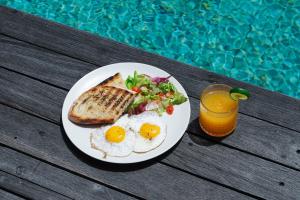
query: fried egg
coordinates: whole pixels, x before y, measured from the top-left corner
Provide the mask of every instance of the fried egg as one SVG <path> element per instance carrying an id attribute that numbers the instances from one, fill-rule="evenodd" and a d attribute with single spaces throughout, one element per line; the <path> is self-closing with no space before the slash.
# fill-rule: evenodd
<path id="1" fill-rule="evenodd" d="M 158 147 L 163 142 L 167 135 L 166 124 L 162 122 L 161 117 L 160 118 L 156 112 L 151 112 L 147 111 L 142 113 L 138 115 L 134 115 L 129 118 L 130 119 L 129 124 L 130 129 L 134 132 L 135 136 L 135 141 L 134 152 L 140 153 L 149 151 Z"/>
<path id="2" fill-rule="evenodd" d="M 128 117 L 129 116 L 125 115 L 124 116 L 120 118 L 117 122 L 112 125 L 107 125 L 100 128 L 91 133 L 90 139 L 91 145 L 91 147 L 104 153 L 104 156 L 108 156 L 123 157 L 127 156 L 133 151 L 135 142 L 135 136 L 133 132 L 129 129 L 128 124 Z"/>

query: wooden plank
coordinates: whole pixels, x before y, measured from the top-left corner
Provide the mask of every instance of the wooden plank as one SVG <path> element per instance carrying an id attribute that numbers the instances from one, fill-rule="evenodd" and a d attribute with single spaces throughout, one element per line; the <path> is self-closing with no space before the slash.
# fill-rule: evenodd
<path id="1" fill-rule="evenodd" d="M 256 157 L 239 151 L 228 148 L 218 144 L 208 142 L 207 140 L 199 138 L 200 142 L 195 142 L 185 135 L 182 142 L 163 160 L 164 163 L 214 181 L 239 190 L 259 197 L 273 199 L 287 197 L 291 199 L 296 199 L 300 186 L 299 172 Z M 73 159 L 67 147 L 67 144 L 74 154 L 81 159 L 88 159 L 86 156 L 75 150 L 65 137 L 65 134 L 61 128 L 54 124 L 36 118 L 4 106 L 0 106 L 0 119 L 4 114 L 7 118 L 0 120 L 0 126 L 6 125 L 7 126 L 3 134 L 8 137 L 11 142 L 7 142 L 3 135 L 0 141 L 8 143 L 26 145 L 25 151 L 28 151 L 27 147 L 33 148 L 33 154 L 37 152 L 46 154 L 43 159 L 49 159 L 50 156 L 60 160 L 59 162 L 55 160 L 51 162 L 59 163 L 63 160 L 71 160 L 72 168 L 80 164 L 78 158 Z M 90 173 L 90 167 L 86 166 L 81 168 L 85 173 L 101 175 L 102 180 L 109 181 L 117 185 L 115 178 L 114 181 L 110 180 L 114 174 L 107 174 L 101 171 Z M 164 181 L 173 181 L 164 179 L 168 178 L 162 175 L 165 173 L 153 174 L 157 179 L 151 183 L 157 185 L 156 180 L 162 184 L 168 184 Z M 132 184 L 131 181 L 136 182 L 135 178 L 129 177 L 133 174 L 127 172 L 122 175 L 119 179 L 129 181 L 126 186 Z M 160 172 L 164 166 L 156 164 L 155 170 L 151 168 L 151 173 L 146 170 L 147 176 L 153 177 L 150 174 Z M 142 181 L 144 186 L 146 177 L 135 177 Z M 17 137 L 16 141 L 11 141 L 13 137 Z M 279 187 L 282 181 L 285 187 Z M 172 176 L 175 183 L 178 181 Z M 103 166 L 103 170 L 108 169 Z M 191 142 L 193 147 L 189 146 Z M 39 158 L 43 155 L 37 155 Z M 18 127 L 22 127 L 21 131 Z M 64 167 L 65 163 L 61 163 Z M 161 166 L 158 169 L 157 165 Z M 40 134 L 41 131 L 45 133 Z M 97 166 L 97 164 L 92 165 Z"/>
<path id="2" fill-rule="evenodd" d="M 36 115 L 43 116 L 45 117 L 45 113 L 47 113 L 46 117 L 51 119 L 56 121 L 60 121 L 60 115 L 63 101 L 67 92 L 57 88 L 52 88 L 48 85 L 35 81 L 35 83 L 31 82 L 29 78 L 8 71 L 0 68 L 0 83 L 1 87 L 0 91 L 1 95 L 0 103 L 2 103 L 19 108 L 27 112 L 30 112 L 34 111 Z"/>
<path id="3" fill-rule="evenodd" d="M 32 76 L 41 80 L 48 83 L 54 84 L 61 87 L 65 88 L 69 88 L 80 78 L 91 70 L 97 68 L 97 66 L 75 59 L 55 53 L 52 51 L 37 47 L 33 45 L 10 38 L 6 36 L 0 35 L 0 65 L 4 66 L 7 68 L 21 72 L 29 76 Z"/>
<path id="4" fill-rule="evenodd" d="M 300 170 L 300 158 L 297 152 L 300 148 L 300 134 L 294 131 L 286 129 L 240 113 L 239 125 L 235 134 L 234 134 L 221 142 L 235 147 L 281 163 Z M 60 119 L 61 108 L 63 104 L 64 98 L 67 92 L 50 86 L 17 74 L 4 69 L 0 69 L 0 92 L 3 94 L 0 98 L 0 102 L 12 105 L 29 112 L 33 112 L 39 115 L 59 123 Z M 30 62 L 30 60 L 21 60 L 21 63 L 29 63 L 25 65 L 13 65 L 15 69 L 20 68 L 24 69 L 23 73 L 40 78 L 37 74 L 29 72 L 28 71 L 36 71 L 40 65 L 47 66 L 47 60 L 41 60 L 37 62 Z M 199 134 L 199 128 L 197 119 L 199 107 L 199 100 L 190 97 L 192 112 L 191 124 L 189 130 L 195 134 Z M 38 60 L 38 57 L 43 57 L 42 51 L 34 51 L 31 55 L 38 55 L 32 60 Z M 58 68 L 62 68 L 63 64 L 62 62 L 57 64 Z M 74 77 L 72 81 L 70 77 L 66 78 L 72 82 L 77 81 Z M 54 84 L 59 84 L 54 80 L 47 80 Z M 52 74 L 52 68 L 49 66 L 49 73 Z M 26 52 L 30 52 L 31 48 L 27 47 Z M 61 73 L 67 77 L 68 75 L 61 70 Z M 55 97 L 55 104 L 52 103 L 52 98 Z M 22 49 L 19 53 L 21 54 L 26 49 Z M 33 68 L 27 71 L 25 70 L 33 66 Z M 0 49 L 0 56 L 6 53 L 1 54 L 1 50 Z M 65 85 L 61 85 L 61 87 L 65 87 Z M 3 59 L 0 59 L 0 64 Z M 65 62 L 69 62 L 67 59 Z M 21 56 L 25 57 L 29 56 Z"/>
<path id="5" fill-rule="evenodd" d="M 24 200 L 24 198 L 17 196 L 14 194 L 8 192 L 1 189 L 0 190 L 0 196 L 1 200 Z"/>
<path id="6" fill-rule="evenodd" d="M 300 119 L 300 101 L 296 99 L 288 97 L 284 95 L 228 78 L 224 76 L 202 70 L 156 55 L 144 52 L 139 49 L 134 48 L 109 40 L 92 35 L 88 33 L 70 28 L 63 25 L 51 22 L 14 10 L 3 7 L 0 7 L 0 33 L 2 33 L 55 51 L 63 54 L 83 60 L 96 65 L 101 66 L 109 63 L 129 61 L 148 63 L 160 67 L 176 77 L 183 83 L 185 87 L 191 86 L 189 90 L 194 97 L 198 97 L 201 90 L 206 85 L 212 83 L 225 83 L 234 86 L 243 87 L 249 89 L 252 94 L 252 98 L 246 103 L 241 105 L 241 112 L 245 114 L 269 121 L 289 128 L 295 130 L 300 131 L 300 120 L 296 121 L 290 120 L 292 118 Z"/>
<path id="7" fill-rule="evenodd" d="M 55 199 L 62 200 L 66 200 L 71 199 L 59 194 L 45 188 L 41 187 L 26 180 L 22 179 L 19 178 L 8 173 L 1 171 L 0 172 L 0 187 L 6 190 L 8 190 L 14 193 L 24 197 L 26 198 L 40 200 L 40 199 L 51 200 Z"/>
<path id="8" fill-rule="evenodd" d="M 298 171 L 292 170 L 258 158 L 257 157 L 248 155 L 239 151 L 224 147 L 191 134 L 186 134 L 183 138 L 180 144 L 173 152 L 162 161 L 190 172 L 213 180 L 223 184 L 257 196 L 266 199 L 299 199 L 300 183 L 300 176 Z"/>
<path id="9" fill-rule="evenodd" d="M 38 185 L 64 195 L 73 199 L 117 199 L 121 200 L 126 199 L 134 199 L 134 198 L 102 185 L 73 174 L 38 160 L 6 147 L 0 145 L 0 170 L 8 173 L 23 179 L 29 180 L 31 182 Z"/>
<path id="10" fill-rule="evenodd" d="M 0 143 L 7 145 L 51 163 L 94 180 L 147 199 L 181 199 L 185 198 L 194 199 L 253 199 L 247 196 L 216 184 L 183 172 L 159 163 L 157 163 L 158 159 L 136 165 L 111 165 L 91 158 L 85 155 L 72 145 L 71 145 L 60 126 L 21 112 L 11 108 L 0 105 L 0 127 L 6 127 L 1 130 L 0 139 Z"/>

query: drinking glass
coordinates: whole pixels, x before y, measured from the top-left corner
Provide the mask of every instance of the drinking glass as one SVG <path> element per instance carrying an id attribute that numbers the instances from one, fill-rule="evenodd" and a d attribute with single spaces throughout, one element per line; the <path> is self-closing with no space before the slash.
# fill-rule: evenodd
<path id="1" fill-rule="evenodd" d="M 223 137 L 231 133 L 235 129 L 237 124 L 238 106 L 238 100 L 233 100 L 230 95 L 230 90 L 233 89 L 229 86 L 224 84 L 215 84 L 209 86 L 203 90 L 200 99 L 200 106 L 199 123 L 201 127 L 204 132 L 211 136 L 218 137 Z"/>

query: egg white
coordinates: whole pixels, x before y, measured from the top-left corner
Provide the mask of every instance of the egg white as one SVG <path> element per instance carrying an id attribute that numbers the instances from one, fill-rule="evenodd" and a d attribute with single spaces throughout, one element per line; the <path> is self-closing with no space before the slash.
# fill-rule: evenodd
<path id="1" fill-rule="evenodd" d="M 108 156 L 121 157 L 125 157 L 129 155 L 130 155 L 134 148 L 135 142 L 135 134 L 129 129 L 128 124 L 128 116 L 124 114 L 117 122 L 112 125 L 109 125 L 103 126 L 98 129 L 97 129 L 91 133 L 90 138 L 91 147 L 95 149 L 103 152 L 105 156 L 104 157 Z M 107 130 L 113 126 L 119 126 L 123 128 L 125 130 L 126 134 L 124 140 L 118 143 L 115 143 L 107 141 L 105 135 Z"/>
<path id="2" fill-rule="evenodd" d="M 135 136 L 135 144 L 134 149 L 133 151 L 137 153 L 147 152 L 156 148 L 160 145 L 162 144 L 165 139 L 167 134 L 167 130 L 166 125 L 158 115 L 156 112 L 152 112 L 148 111 L 142 113 L 138 115 L 134 115 L 129 118 L 129 125 L 130 129 L 134 132 Z M 151 139 L 148 139 L 140 135 L 140 130 L 141 126 L 145 123 L 149 123 L 160 127 L 160 134 L 155 137 Z"/>

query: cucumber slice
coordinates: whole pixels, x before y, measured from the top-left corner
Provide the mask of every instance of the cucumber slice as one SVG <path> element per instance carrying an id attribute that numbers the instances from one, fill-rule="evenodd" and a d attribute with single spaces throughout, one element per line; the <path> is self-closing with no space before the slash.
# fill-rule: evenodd
<path id="1" fill-rule="evenodd" d="M 232 99 L 237 101 L 238 100 L 247 100 L 250 96 L 250 94 L 248 90 L 241 88 L 232 88 L 230 91 L 230 95 Z"/>

